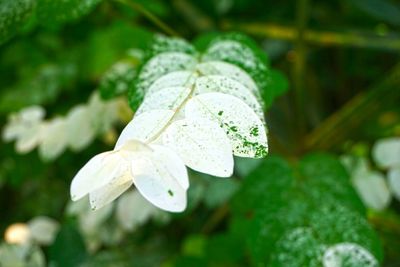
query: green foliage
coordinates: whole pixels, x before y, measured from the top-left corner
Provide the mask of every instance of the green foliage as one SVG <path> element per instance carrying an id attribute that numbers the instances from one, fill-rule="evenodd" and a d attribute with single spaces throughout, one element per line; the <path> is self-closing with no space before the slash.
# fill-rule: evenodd
<path id="1" fill-rule="evenodd" d="M 28 24 L 30 20 L 34 20 L 38 24 L 49 27 L 76 20 L 81 17 L 88 14 L 96 5 L 103 0 L 66 0 L 62 1 L 42 0 L 5 0 L 0 3 L 0 44 L 3 43 L 16 34 L 21 31 L 24 26 Z"/>
<path id="2" fill-rule="evenodd" d="M 81 236 L 73 224 L 65 224 L 61 229 L 58 234 L 54 243 L 50 248 L 50 264 L 55 266 L 62 267 L 77 266 L 85 261 L 87 257 L 86 249 Z"/>
<path id="3" fill-rule="evenodd" d="M 312 266 L 317 266 L 315 255 L 319 249 L 315 249 L 316 244 L 332 245 L 341 242 L 353 242 L 361 245 L 371 252 L 377 259 L 382 260 L 381 246 L 376 235 L 365 220 L 364 209 L 361 203 L 350 184 L 348 175 L 338 160 L 328 155 L 316 154 L 305 157 L 296 168 L 292 169 L 285 161 L 279 158 L 270 157 L 245 179 L 243 186 L 237 193 L 233 202 L 234 220 L 231 228 L 233 232 L 242 236 L 247 242 L 249 250 L 255 263 L 270 263 L 274 266 L 286 266 L 280 257 L 271 253 L 276 249 L 278 254 L 282 253 L 293 260 L 299 260 L 289 266 L 299 266 L 306 262 Z M 304 242 L 311 246 L 304 252 L 300 250 L 298 242 Z M 302 239 L 297 236 L 296 228 L 305 233 L 300 235 Z M 288 243 L 288 239 L 293 240 L 293 247 Z M 284 236 L 291 231 L 296 231 L 292 234 Z"/>

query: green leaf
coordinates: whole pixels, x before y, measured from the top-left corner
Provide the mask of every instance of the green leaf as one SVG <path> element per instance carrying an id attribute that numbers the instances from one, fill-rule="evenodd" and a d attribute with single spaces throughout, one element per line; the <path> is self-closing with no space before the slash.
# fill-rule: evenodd
<path id="1" fill-rule="evenodd" d="M 136 75 L 136 66 L 129 62 L 122 62 L 115 63 L 104 75 L 100 81 L 99 89 L 101 97 L 106 100 L 110 99 L 127 92 L 130 87 L 133 86 L 133 82 Z"/>
<path id="2" fill-rule="evenodd" d="M 92 11 L 102 0 L 65 0 L 61 1 L 47 0 L 38 0 L 37 9 L 37 16 L 40 24 L 47 26 L 52 25 L 55 23 L 58 24 L 76 20 Z"/>
<path id="3" fill-rule="evenodd" d="M 381 245 L 375 234 L 365 219 L 365 210 L 350 183 L 348 175 L 338 159 L 326 154 L 315 154 L 304 157 L 293 169 L 282 159 L 274 157 L 269 157 L 254 171 L 245 179 L 242 187 L 234 197 L 233 206 L 234 219 L 231 225 L 231 231 L 245 240 L 253 261 L 267 263 L 271 261 L 275 266 L 321 266 L 311 260 L 315 255 L 316 237 L 319 244 L 332 245 L 345 242 L 356 243 L 372 253 L 378 260 L 382 259 Z M 283 249 L 285 241 L 280 241 L 291 237 L 283 237 L 288 233 L 300 227 L 309 229 L 314 233 L 300 242 L 315 244 L 308 248 L 304 247 L 313 256 L 301 254 L 301 245 Z M 280 259 L 282 257 L 286 258 L 289 265 L 285 265 Z M 295 243 L 297 239 L 293 237 Z"/>
<path id="4" fill-rule="evenodd" d="M 207 190 L 207 197 L 203 200 L 205 201 L 205 205 L 210 208 L 214 208 L 219 206 L 228 201 L 234 193 L 238 190 L 239 186 L 239 184 L 237 180 L 231 179 L 220 179 L 216 180 L 212 178 L 213 180 L 214 181 L 210 181 L 210 183 Z"/>
<path id="5" fill-rule="evenodd" d="M 30 17 L 35 6 L 35 0 L 3 0 L 0 4 L 0 45 L 6 41 L 18 32 L 21 27 L 25 24 L 29 17 Z"/>
<path id="6" fill-rule="evenodd" d="M 53 244 L 50 248 L 49 257 L 51 266 L 63 267 L 78 266 L 84 262 L 87 258 L 87 254 L 85 246 L 82 237 L 76 228 L 71 224 L 65 224 L 60 230 Z"/>

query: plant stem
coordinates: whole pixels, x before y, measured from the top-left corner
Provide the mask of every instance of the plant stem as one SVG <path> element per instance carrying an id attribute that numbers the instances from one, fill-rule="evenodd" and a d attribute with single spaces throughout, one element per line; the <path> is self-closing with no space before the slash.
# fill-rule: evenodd
<path id="1" fill-rule="evenodd" d="M 321 31 L 311 30 L 309 29 L 304 31 L 304 40 L 308 43 L 323 46 L 346 46 L 387 50 L 400 51 L 400 36 L 393 34 L 386 34 L 385 36 L 381 36 L 374 33 L 364 33 L 364 34 L 352 32 L 341 32 Z M 225 22 L 222 28 L 230 30 L 236 29 L 256 36 L 267 38 L 291 41 L 297 40 L 298 30 L 292 27 L 266 23 L 235 23 Z"/>
<path id="2" fill-rule="evenodd" d="M 307 50 L 304 35 L 306 30 L 308 18 L 309 0 L 299 0 L 298 3 L 296 18 L 296 24 L 298 27 L 297 34 L 295 42 L 295 55 L 296 55 L 293 67 L 293 74 L 295 101 L 295 113 L 297 128 L 297 134 L 298 140 L 302 140 L 306 129 L 305 107 L 304 102 L 305 95 L 304 86 L 304 79 L 306 71 L 306 58 Z M 300 143 L 300 149 L 302 144 Z"/>
<path id="3" fill-rule="evenodd" d="M 167 34 L 173 36 L 179 36 L 179 34 L 162 21 L 156 16 L 149 11 L 141 5 L 135 2 L 127 0 L 113 0 L 115 1 L 125 5 L 140 13 L 155 25 L 158 27 Z"/>

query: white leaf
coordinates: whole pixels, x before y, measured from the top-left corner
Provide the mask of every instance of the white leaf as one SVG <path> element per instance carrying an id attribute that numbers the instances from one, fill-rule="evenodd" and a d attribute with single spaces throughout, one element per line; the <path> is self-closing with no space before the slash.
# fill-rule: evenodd
<path id="1" fill-rule="evenodd" d="M 257 86 L 251 77 L 243 70 L 235 65 L 226 62 L 220 61 L 207 61 L 209 62 L 204 62 L 197 65 L 196 68 L 202 75 L 219 75 L 227 77 L 239 82 L 248 88 L 255 96 L 259 96 L 259 92 Z"/>
<path id="2" fill-rule="evenodd" d="M 155 149 L 154 153 L 141 154 L 136 158 L 132 160 L 132 167 L 131 169 L 135 186 L 145 198 L 156 206 L 162 209 L 173 212 L 182 212 L 186 207 L 187 200 L 186 197 L 186 190 L 181 185 L 183 178 L 173 176 L 181 171 L 171 172 L 171 168 L 168 161 L 162 161 L 163 157 L 159 157 Z"/>
<path id="3" fill-rule="evenodd" d="M 68 141 L 66 133 L 66 125 L 65 120 L 60 118 L 56 118 L 49 122 L 45 127 L 42 133 L 42 140 L 39 146 L 39 153 L 42 158 L 46 160 L 51 160 L 57 157 L 62 154 L 66 147 Z"/>
<path id="4" fill-rule="evenodd" d="M 153 111 L 146 112 L 134 117 L 132 121 L 125 127 L 117 141 L 115 148 L 118 149 L 128 141 L 134 139 L 144 142 L 147 142 L 160 132 L 167 125 L 174 115 L 174 112 L 170 110 L 151 110 Z"/>
<path id="5" fill-rule="evenodd" d="M 91 123 L 90 118 L 90 110 L 86 106 L 80 105 L 73 108 L 68 114 L 66 118 L 66 126 L 68 142 L 69 146 L 74 150 L 79 150 L 85 148 L 94 138 L 96 133 L 95 129 Z"/>
<path id="6" fill-rule="evenodd" d="M 164 134 L 163 139 L 163 143 L 173 149 L 184 161 L 187 166 L 197 171 L 220 177 L 228 177 L 232 175 L 233 169 L 233 162 L 232 147 L 223 129 L 216 123 L 208 120 L 198 119 L 198 120 L 191 122 L 184 120 L 177 121 L 170 125 Z"/>
<path id="7" fill-rule="evenodd" d="M 323 256 L 322 262 L 324 267 L 333 267 L 352 266 L 375 267 L 379 266 L 377 261 L 373 255 L 367 250 L 363 247 L 357 244 L 353 243 L 339 243 L 327 248 Z"/>
<path id="8" fill-rule="evenodd" d="M 259 102 L 246 86 L 230 78 L 219 75 L 209 75 L 201 77 L 196 81 L 195 94 L 211 93 L 212 92 L 222 93 L 234 96 L 240 99 L 253 109 L 262 121 L 264 120 L 264 115 L 263 110 Z"/>
<path id="9" fill-rule="evenodd" d="M 352 178 L 352 182 L 355 188 L 363 202 L 367 207 L 377 210 L 382 210 L 386 208 L 390 203 L 391 195 L 385 180 L 384 176 L 378 172 L 362 172 Z"/>
<path id="10" fill-rule="evenodd" d="M 41 124 L 36 124 L 29 127 L 30 128 L 25 128 L 20 132 L 17 140 L 15 144 L 15 148 L 18 153 L 27 153 L 31 151 L 41 142 L 43 138 L 43 134 L 47 127 Z"/>
<path id="11" fill-rule="evenodd" d="M 242 101 L 236 97 L 220 93 L 208 93 L 194 97 L 188 101 L 185 110 L 185 116 L 192 121 L 200 119 L 207 119 L 217 122 L 226 132 L 231 141 L 234 155 L 244 157 L 252 157 L 259 158 L 263 157 L 267 154 L 268 148 L 265 126 L 255 112 L 247 105 Z"/>
<path id="12" fill-rule="evenodd" d="M 75 201 L 81 198 L 90 192 L 95 190 L 105 185 L 113 180 L 117 180 L 119 178 L 124 174 L 128 167 L 129 166 L 123 166 L 126 164 L 124 160 L 119 153 L 113 151 L 111 152 L 104 152 L 95 156 L 77 173 L 73 180 L 71 184 L 71 197 L 73 201 Z"/>
<path id="13" fill-rule="evenodd" d="M 179 86 L 191 87 L 194 83 L 194 82 L 198 75 L 197 74 L 192 72 L 193 71 L 174 71 L 162 76 L 158 79 L 147 89 L 146 94 L 146 95 L 150 95 L 162 89 L 169 87 L 181 87 Z"/>
<path id="14" fill-rule="evenodd" d="M 146 64 L 142 69 L 139 76 L 140 86 L 146 90 L 154 82 L 159 78 L 164 75 L 173 71 L 184 70 L 188 70 L 193 69 L 197 61 L 193 56 L 184 53 L 178 52 L 164 52 L 154 57 L 149 61 Z"/>
<path id="15" fill-rule="evenodd" d="M 132 190 L 132 191 L 125 193 L 119 200 L 117 204 L 116 215 L 118 221 L 122 227 L 126 230 L 130 231 L 135 230 L 135 228 L 146 222 L 152 215 L 152 214 L 158 209 L 148 202 L 137 190 Z"/>
<path id="16" fill-rule="evenodd" d="M 137 115 L 154 110 L 171 110 L 175 111 L 179 107 L 182 105 L 182 104 L 188 97 L 191 92 L 191 89 L 187 87 L 168 87 L 149 95 L 147 94 L 143 102 L 140 106 L 136 113 Z"/>
<path id="17" fill-rule="evenodd" d="M 388 183 L 391 191 L 398 201 L 400 201 L 400 166 L 399 166 L 389 170 L 388 177 Z"/>
<path id="18" fill-rule="evenodd" d="M 39 244 L 44 245 L 48 245 L 52 244 L 59 229 L 59 223 L 53 219 L 50 218 L 45 216 L 39 216 L 34 218 L 28 222 L 28 226 L 30 230 L 32 239 Z"/>
<path id="19" fill-rule="evenodd" d="M 90 205 L 93 210 L 97 210 L 103 207 L 113 201 L 129 188 L 132 184 L 132 176 L 128 170 L 118 182 L 114 183 L 109 183 L 96 190 L 89 193 Z M 125 178 L 129 179 L 127 182 Z"/>
<path id="20" fill-rule="evenodd" d="M 377 164 L 382 167 L 387 168 L 400 165 L 400 138 L 385 138 L 387 139 L 382 139 L 377 142 L 374 146 L 372 151 L 373 157 Z"/>

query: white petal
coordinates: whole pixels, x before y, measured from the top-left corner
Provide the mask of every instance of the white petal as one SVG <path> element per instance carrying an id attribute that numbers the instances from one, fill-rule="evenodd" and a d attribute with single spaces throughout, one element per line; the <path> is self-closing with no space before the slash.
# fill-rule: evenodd
<path id="1" fill-rule="evenodd" d="M 174 112 L 170 110 L 151 110 L 153 111 L 146 112 L 134 117 L 132 121 L 125 127 L 117 141 L 115 148 L 118 149 L 125 143 L 129 140 L 135 139 L 143 142 L 147 142 L 160 132 L 172 118 L 174 116 Z"/>
<path id="2" fill-rule="evenodd" d="M 219 75 L 209 75 L 198 78 L 196 82 L 196 88 L 195 94 L 199 94 L 215 92 L 227 94 L 234 96 L 240 99 L 253 109 L 262 121 L 264 120 L 264 115 L 262 107 L 259 102 L 246 86 L 230 78 Z"/>
<path id="3" fill-rule="evenodd" d="M 202 75 L 221 75 L 235 80 L 246 86 L 255 96 L 259 96 L 258 88 L 252 78 L 243 70 L 239 67 L 235 65 L 226 62 L 220 61 L 209 61 L 197 65 L 196 68 Z"/>
<path id="4" fill-rule="evenodd" d="M 89 193 L 90 205 L 93 210 L 97 210 L 101 208 L 110 203 L 118 197 L 129 188 L 132 184 L 132 179 L 130 173 L 124 175 L 125 177 L 129 176 L 130 180 L 123 183 L 121 183 L 107 184 L 100 188 L 96 190 Z"/>
<path id="5" fill-rule="evenodd" d="M 71 197 L 73 201 L 75 201 L 81 198 L 90 192 L 95 190 L 121 177 L 124 173 L 129 167 L 124 159 L 116 152 L 104 152 L 95 156 L 84 166 L 81 169 L 76 175 L 73 180 L 71 184 Z"/>
<path id="6" fill-rule="evenodd" d="M 187 166 L 197 171 L 220 177 L 228 177 L 232 175 L 233 169 L 233 162 L 232 147 L 228 138 L 223 129 L 218 126 L 220 125 L 208 120 L 201 119 L 191 122 L 184 120 L 180 120 L 175 122 L 169 126 L 164 134 L 163 139 L 164 144 L 172 148 L 184 161 Z"/>
<path id="7" fill-rule="evenodd" d="M 388 177 L 388 183 L 391 191 L 396 198 L 400 201 L 400 167 L 399 167 L 389 170 Z"/>
<path id="8" fill-rule="evenodd" d="M 43 107 L 39 106 L 30 106 L 21 110 L 19 114 L 22 120 L 26 122 L 30 122 L 31 123 L 40 121 L 44 118 L 45 114 L 45 111 Z"/>
<path id="9" fill-rule="evenodd" d="M 352 178 L 352 182 L 355 188 L 363 202 L 367 207 L 377 210 L 382 210 L 386 208 L 390 203 L 391 195 L 385 180 L 384 176 L 378 172 L 364 172 L 360 173 Z"/>
<path id="10" fill-rule="evenodd" d="M 79 105 L 70 110 L 66 119 L 66 126 L 68 142 L 69 146 L 74 150 L 79 150 L 85 148 L 93 139 L 95 135 L 95 129 L 92 124 L 90 120 L 90 110 L 85 106 Z"/>
<path id="11" fill-rule="evenodd" d="M 133 230 L 138 226 L 146 222 L 152 215 L 152 214 L 158 209 L 148 202 L 137 190 L 132 190 L 132 191 L 125 193 L 119 200 L 117 204 L 116 216 L 119 223 L 124 229 L 129 231 Z"/>
<path id="12" fill-rule="evenodd" d="M 188 101 L 185 110 L 186 117 L 192 121 L 200 119 L 207 119 L 217 122 L 226 132 L 231 141 L 234 153 L 236 156 L 260 158 L 266 156 L 268 149 L 266 130 L 264 124 L 253 110 L 241 100 L 236 97 L 220 93 L 208 93 L 194 97 Z"/>
<path id="13" fill-rule="evenodd" d="M 66 124 L 65 119 L 57 118 L 51 121 L 44 129 L 42 133 L 42 140 L 39 147 L 39 153 L 42 158 L 46 160 L 50 160 L 55 158 L 59 156 L 65 150 L 68 141 L 66 131 Z"/>
<path id="14" fill-rule="evenodd" d="M 142 113 L 154 110 L 175 110 L 182 105 L 182 104 L 187 98 L 191 92 L 190 88 L 186 87 L 168 87 L 146 96 L 143 102 L 138 109 L 136 113 L 138 115 Z"/>
<path id="15" fill-rule="evenodd" d="M 182 86 L 189 87 L 194 84 L 194 80 L 196 79 L 197 75 L 191 71 L 174 71 L 162 76 L 158 79 L 150 86 L 146 92 L 146 96 L 150 95 L 163 89 L 169 87 L 177 87 Z"/>
<path id="16" fill-rule="evenodd" d="M 142 90 L 146 91 L 152 83 L 162 76 L 170 72 L 181 70 L 186 70 L 193 69 L 197 61 L 194 57 L 188 54 L 183 53 L 179 52 L 164 52 L 154 57 L 149 61 L 146 64 L 142 69 L 140 73 L 139 79 L 141 91 Z"/>
<path id="17" fill-rule="evenodd" d="M 395 165 L 400 166 L 400 138 L 385 138 L 387 139 L 382 139 L 377 142 L 373 148 L 372 154 L 374 159 L 379 166 L 387 168 L 390 167 L 397 166 Z"/>
<path id="18" fill-rule="evenodd" d="M 172 176 L 164 162 L 154 160 L 154 156 L 149 155 L 147 156 L 141 156 L 132 161 L 132 174 L 134 178 L 134 183 L 136 187 L 146 199 L 156 206 L 162 209 L 173 212 L 180 212 L 185 209 L 187 204 L 186 191 L 179 183 L 176 178 Z"/>

